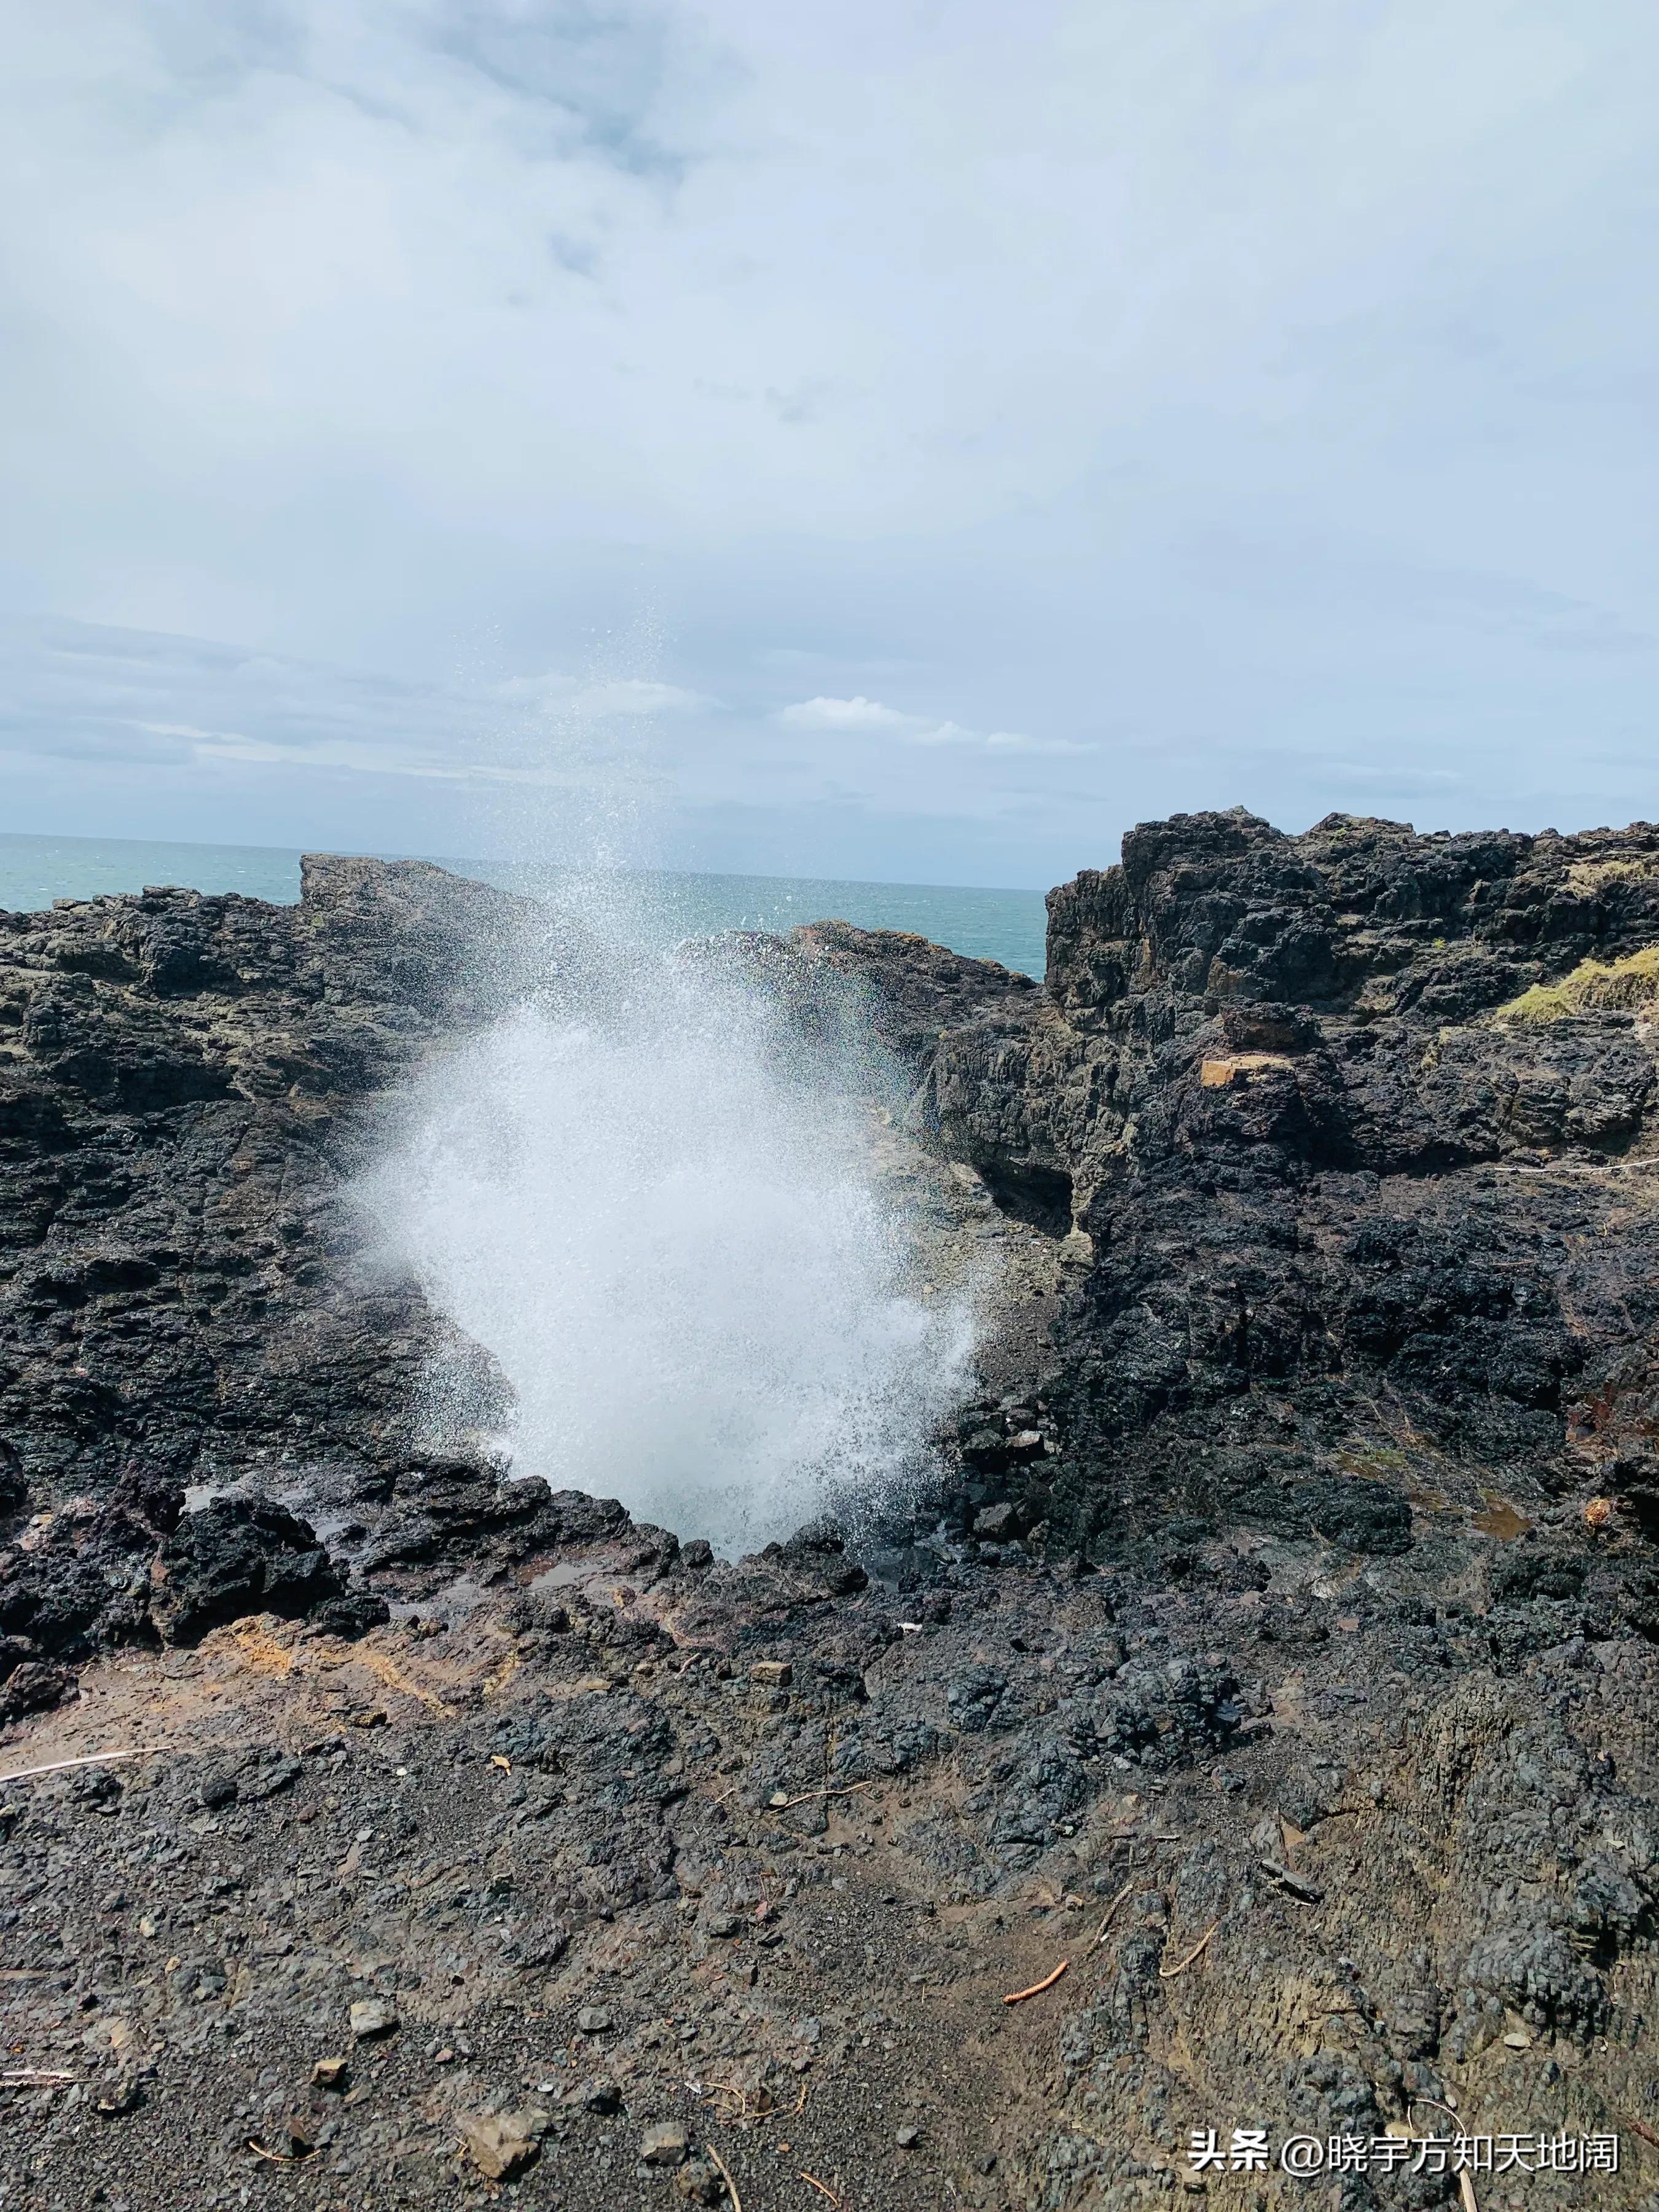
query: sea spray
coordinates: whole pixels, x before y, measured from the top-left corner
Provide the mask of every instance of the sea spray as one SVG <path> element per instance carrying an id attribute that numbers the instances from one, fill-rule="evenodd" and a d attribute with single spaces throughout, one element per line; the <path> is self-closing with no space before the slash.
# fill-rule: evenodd
<path id="1" fill-rule="evenodd" d="M 435 1307 L 491 1355 L 512 1389 L 511 1472 L 620 1498 L 634 1514 L 733 1554 L 786 1534 L 824 1509 L 854 1515 L 902 1492 L 926 1471 L 930 1430 L 964 1391 L 974 1333 L 969 1297 L 927 1297 L 917 1278 L 914 1225 L 872 1158 L 872 1095 L 893 1079 L 844 1001 L 805 1025 L 738 963 L 691 953 L 623 950 L 624 933 L 595 966 L 591 929 L 574 994 L 550 973 L 511 1014 L 432 1066 L 420 1082 L 398 1142 L 363 1188 L 389 1258 L 413 1273 Z M 433 1375 L 431 1421 L 440 1433 L 467 1424 L 465 1363 Z"/>

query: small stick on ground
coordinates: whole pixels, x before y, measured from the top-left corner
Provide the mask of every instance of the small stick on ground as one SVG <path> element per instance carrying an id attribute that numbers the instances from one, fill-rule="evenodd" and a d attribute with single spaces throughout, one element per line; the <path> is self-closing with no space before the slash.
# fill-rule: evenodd
<path id="1" fill-rule="evenodd" d="M 1205 1951 L 1220 1924 L 1218 1920 L 1211 1924 L 1190 1951 L 1174 1966 L 1160 1966 L 1158 1970 L 1159 1978 L 1173 1978 L 1183 1972 Z"/>
<path id="2" fill-rule="evenodd" d="M 1104 1917 L 1091 1947 L 1095 1948 L 1103 1942 L 1106 1933 L 1117 1910 L 1134 1888 L 1137 1876 L 1133 1875 L 1110 1901 Z"/>
<path id="3" fill-rule="evenodd" d="M 81 2078 L 71 2072 L 57 2069 L 23 2069 L 0 2072 L 0 2086 L 11 2087 L 58 2083 L 71 2083 Z"/>
<path id="4" fill-rule="evenodd" d="M 1471 2178 L 1468 2170 L 1459 2172 L 1458 2178 L 1462 2212 L 1478 2212 L 1478 2204 Z"/>
<path id="5" fill-rule="evenodd" d="M 65 1759 L 0 1775 L 0 1785 L 85 1766 L 156 1754 L 167 1750 L 170 1747 L 139 1747 L 130 1749 L 116 1749 Z"/>
<path id="6" fill-rule="evenodd" d="M 704 2148 L 723 2179 L 732 2201 L 732 2212 L 742 2212 L 741 2200 L 734 2181 L 720 2154 L 712 2143 L 705 2142 Z"/>
<path id="7" fill-rule="evenodd" d="M 251 2137 L 246 2140 L 246 2149 L 257 2157 L 274 2163 L 296 2164 L 301 2161 L 292 2154 L 275 2152 L 267 2148 L 255 2138 Z"/>
<path id="8" fill-rule="evenodd" d="M 826 2184 L 808 2172 L 802 2170 L 798 2173 L 799 2179 L 827 2198 L 836 2212 L 844 2212 L 843 2200 Z"/>
<path id="9" fill-rule="evenodd" d="M 1043 1978 L 1028 1988 L 1003 1996 L 1002 2002 L 1006 2005 L 1012 2005 L 1024 2002 L 1045 1991 L 1054 1984 L 1067 1971 L 1070 1961 L 1063 1960 Z"/>
<path id="10" fill-rule="evenodd" d="M 870 1789 L 873 1784 L 866 1782 L 856 1785 L 814 1790 L 787 1798 L 778 1803 L 769 1803 L 764 1809 L 781 1812 L 807 1802 L 858 1794 Z"/>

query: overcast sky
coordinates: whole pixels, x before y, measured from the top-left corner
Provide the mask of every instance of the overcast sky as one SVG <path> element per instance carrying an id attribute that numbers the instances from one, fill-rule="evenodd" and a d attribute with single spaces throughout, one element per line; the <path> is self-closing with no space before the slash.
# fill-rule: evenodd
<path id="1" fill-rule="evenodd" d="M 1108 860 L 1135 818 L 1240 801 L 1297 828 L 1334 807 L 1443 826 L 1577 827 L 1656 815 L 1659 19 L 1649 0 L 0 0 L 0 828 L 419 850 L 476 850 L 524 825 L 684 866 L 1038 886 Z"/>

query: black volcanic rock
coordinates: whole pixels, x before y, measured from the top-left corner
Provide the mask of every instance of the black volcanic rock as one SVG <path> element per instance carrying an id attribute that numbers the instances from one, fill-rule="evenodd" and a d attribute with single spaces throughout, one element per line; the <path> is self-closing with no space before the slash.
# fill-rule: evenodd
<path id="1" fill-rule="evenodd" d="M 210 1629 L 254 1613 L 267 1612 L 291 1619 L 317 1613 L 344 1595 L 342 1581 L 311 1525 L 263 1498 L 223 1497 L 185 1516 L 161 1548 L 153 1580 L 152 1614 L 167 1641 L 182 1644 L 196 1644 Z"/>
<path id="2" fill-rule="evenodd" d="M 1575 1491 L 1612 1486 L 1616 1449 L 1651 1437 L 1655 1397 L 1647 1349 L 1659 1324 L 1659 1223 L 1636 1197 L 1658 1128 L 1659 830 L 1420 837 L 1401 825 L 1334 816 L 1295 838 L 1241 811 L 1143 825 L 1126 837 L 1121 866 L 1082 876 L 1051 894 L 1048 988 L 1028 996 L 955 972 L 953 1017 L 930 1039 L 908 1013 L 928 981 L 921 957 L 837 927 L 833 957 L 896 1007 L 890 1027 L 911 1036 L 919 1110 L 947 1153 L 975 1167 L 1004 1208 L 1071 1235 L 1087 1263 L 1058 1330 L 1052 1389 L 1067 1442 L 1052 1503 L 1054 1534 L 1094 1547 L 1188 1511 L 1316 1533 L 1356 1553 L 1395 1552 L 1410 1541 L 1412 1502 L 1431 1514 L 1487 1482 L 1526 1493 L 1533 1510 Z M 1627 1528 L 1659 1490 L 1627 1455 Z M 828 957 L 809 930 L 796 940 L 808 961 Z"/>
<path id="3" fill-rule="evenodd" d="M 1401 2132 L 1624 2134 L 1619 2172 L 1528 2176 L 1539 2199 L 1643 2212 L 1652 2179 L 1629 2128 L 1655 2078 L 1659 1805 L 1659 1215 L 1653 1204 L 1659 831 L 1443 838 L 1338 817 L 1296 838 L 1238 812 L 1143 826 L 1122 862 L 1054 893 L 1046 985 L 900 935 L 833 923 L 685 955 L 781 996 L 815 1066 L 873 1083 L 872 1145 L 920 1194 L 920 1230 L 1002 1285 L 975 1393 L 941 1440 L 941 1487 L 873 1533 L 823 1520 L 737 1564 L 597 1500 L 414 1448 L 415 1384 L 442 1330 L 416 1292 L 362 1274 L 340 1190 L 419 1054 L 511 998 L 519 908 L 432 870 L 312 862 L 299 910 L 168 892 L 5 920 L 0 936 L 0 1909 L 21 2075 L 0 2086 L 0 2194 L 211 2202 L 259 2150 L 412 2210 L 454 2182 L 458 2118 L 505 2104 L 586 2031 L 605 2036 L 606 2097 L 571 2082 L 539 2146 L 544 2186 L 587 2212 L 635 2194 L 641 2115 L 715 2126 L 746 2203 L 776 2131 L 850 2203 L 1136 2207 L 1170 2196 L 1195 2130 L 1390 2147 L 1388 2182 L 1325 2175 L 1312 2193 L 1348 2204 L 1455 2201 L 1455 2174 L 1395 2171 Z M 404 2022 L 345 2097 L 319 2100 L 361 1986 Z M 244 1610 L 282 1615 L 250 1637 L 211 1634 Z M 919 2160 L 883 2148 L 925 2120 Z M 185 1513 L 184 1483 L 233 1489 Z M 584 955 L 544 939 L 539 972 Z"/>
<path id="4" fill-rule="evenodd" d="M 134 1455 L 182 1480 L 196 1473 L 242 1474 L 300 1451 L 370 1472 L 399 1455 L 412 1382 L 433 1334 L 432 1318 L 409 1291 L 353 1279 L 357 1230 L 338 1199 L 371 1103 L 434 1040 L 498 1010 L 507 992 L 502 954 L 531 912 L 521 902 L 423 865 L 309 857 L 297 908 L 170 890 L 58 904 L 47 915 L 0 915 L 0 1516 L 13 1510 L 19 1473 L 48 1493 L 104 1487 Z"/>

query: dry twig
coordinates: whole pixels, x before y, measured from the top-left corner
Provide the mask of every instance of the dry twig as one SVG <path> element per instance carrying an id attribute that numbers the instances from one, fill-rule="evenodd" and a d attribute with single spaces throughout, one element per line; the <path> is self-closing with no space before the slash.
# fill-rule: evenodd
<path id="1" fill-rule="evenodd" d="M 720 2154 L 712 2143 L 705 2142 L 705 2150 L 722 2178 L 732 2201 L 732 2212 L 742 2212 L 741 2200 L 734 2181 Z"/>
<path id="2" fill-rule="evenodd" d="M 799 2178 L 827 2198 L 836 2212 L 844 2212 L 843 2200 L 826 2184 L 808 2172 L 801 2170 L 799 2174 Z"/>
<path id="3" fill-rule="evenodd" d="M 1159 1966 L 1158 1972 L 1160 1978 L 1173 1978 L 1183 1972 L 1206 1948 L 1219 1925 L 1218 1920 L 1211 1924 L 1190 1951 L 1174 1966 Z"/>
<path id="4" fill-rule="evenodd" d="M 710 2081 L 703 2086 L 710 2096 L 728 2098 L 735 2100 L 735 2110 L 731 2116 L 741 2122 L 775 2116 L 769 2093 L 763 2084 L 752 2093 L 756 2100 L 751 2107 L 751 2092 L 740 2082 L 720 2082 Z"/>
<path id="5" fill-rule="evenodd" d="M 1117 1910 L 1133 1890 L 1138 1876 L 1133 1874 L 1109 1903 L 1104 1917 L 1091 1947 L 1095 1948 L 1103 1942 Z"/>
<path id="6" fill-rule="evenodd" d="M 258 2157 L 270 2162 L 285 2164 L 296 2164 L 301 2162 L 301 2159 L 294 2154 L 278 2153 L 269 2149 L 252 2136 L 246 2140 L 246 2149 Z"/>
<path id="7" fill-rule="evenodd" d="M 829 1788 L 806 1792 L 796 1796 L 784 1798 L 781 1802 L 769 1802 L 765 1809 L 780 1812 L 810 1801 L 848 1796 L 869 1790 L 873 1784 L 866 1783 L 839 1788 Z"/>
<path id="8" fill-rule="evenodd" d="M 68 2083 L 76 2081 L 80 2078 L 71 2072 L 58 2069 L 21 2069 L 0 2072 L 0 2087 L 22 2087 L 57 2083 Z"/>
<path id="9" fill-rule="evenodd" d="M 1006 2005 L 1016 2004 L 1043 1992 L 1054 1984 L 1066 1972 L 1070 1961 L 1063 1960 L 1046 1977 L 1030 1987 L 1004 1996 L 1002 2002 Z"/>
<path id="10" fill-rule="evenodd" d="M 8 1775 L 0 1775 L 0 1786 L 11 1782 L 43 1776 L 81 1767 L 160 1753 L 170 1747 L 140 1747 L 131 1749 L 117 1749 L 70 1759 L 18 1771 Z"/>

